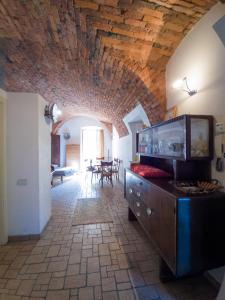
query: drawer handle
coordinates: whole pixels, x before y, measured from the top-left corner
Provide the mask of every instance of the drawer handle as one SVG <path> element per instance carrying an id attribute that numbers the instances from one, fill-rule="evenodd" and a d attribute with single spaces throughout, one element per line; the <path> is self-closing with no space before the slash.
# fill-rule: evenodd
<path id="1" fill-rule="evenodd" d="M 151 208 L 147 208 L 146 211 L 147 215 L 150 216 L 152 215 L 153 211 Z"/>
<path id="2" fill-rule="evenodd" d="M 136 193 L 137 197 L 140 197 L 142 195 L 140 194 L 142 193 L 138 192 Z"/>
<path id="3" fill-rule="evenodd" d="M 136 206 L 139 207 L 140 207 L 140 202 L 136 202 Z"/>
<path id="4" fill-rule="evenodd" d="M 138 212 L 136 213 L 137 217 L 140 217 L 140 212 Z"/>
<path id="5" fill-rule="evenodd" d="M 132 194 L 133 192 L 132 188 L 129 188 L 129 194 Z"/>

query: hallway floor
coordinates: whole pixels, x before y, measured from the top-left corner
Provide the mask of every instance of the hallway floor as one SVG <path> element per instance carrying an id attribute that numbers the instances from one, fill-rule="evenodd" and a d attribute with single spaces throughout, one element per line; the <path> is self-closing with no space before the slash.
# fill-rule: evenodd
<path id="1" fill-rule="evenodd" d="M 83 300 L 134 300 L 213 300 L 216 296 L 216 292 L 204 277 L 197 277 L 189 279 L 184 279 L 164 284 L 160 283 L 158 275 L 159 258 L 155 251 L 137 222 L 127 222 L 127 205 L 123 197 L 122 184 L 117 184 L 112 187 L 106 183 L 102 189 L 98 182 L 91 185 L 90 177 L 76 175 L 62 184 L 55 185 L 52 189 L 53 205 L 53 215 L 40 241 L 30 241 L 13 243 L 0 247 L 0 295 L 0 299 L 43 299 L 62 300 L 66 299 Z M 72 226 L 73 214 L 78 198 L 93 198 L 95 197 L 105 197 L 109 203 L 113 217 L 113 223 Z"/>

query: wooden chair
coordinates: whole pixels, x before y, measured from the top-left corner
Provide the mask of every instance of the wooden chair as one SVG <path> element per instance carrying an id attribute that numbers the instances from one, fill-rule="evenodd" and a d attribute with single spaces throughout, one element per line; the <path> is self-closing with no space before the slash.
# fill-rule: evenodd
<path id="1" fill-rule="evenodd" d="M 96 163 L 99 163 L 100 165 L 101 161 L 102 161 L 106 158 L 102 157 L 96 157 Z"/>
<path id="2" fill-rule="evenodd" d="M 115 175 L 116 179 L 119 180 L 119 175 L 121 160 L 117 158 L 114 158 L 114 162 L 112 170 L 113 175 Z"/>
<path id="3" fill-rule="evenodd" d="M 86 171 L 92 172 L 94 170 L 94 166 L 92 164 L 92 159 L 89 160 L 89 165 L 86 167 Z M 85 162 L 87 162 L 88 161 L 86 158 Z"/>
<path id="4" fill-rule="evenodd" d="M 101 177 L 100 179 L 102 187 L 103 187 L 103 181 L 105 177 L 106 181 L 110 182 L 113 187 L 113 182 L 112 178 L 113 174 L 112 170 L 113 166 L 113 161 L 109 162 L 107 162 L 101 161 Z"/>
<path id="5" fill-rule="evenodd" d="M 92 171 L 91 184 L 93 180 L 93 176 L 95 176 L 95 179 L 97 177 L 98 179 L 98 176 L 102 173 L 101 166 L 102 165 L 96 165 L 92 167 Z"/>

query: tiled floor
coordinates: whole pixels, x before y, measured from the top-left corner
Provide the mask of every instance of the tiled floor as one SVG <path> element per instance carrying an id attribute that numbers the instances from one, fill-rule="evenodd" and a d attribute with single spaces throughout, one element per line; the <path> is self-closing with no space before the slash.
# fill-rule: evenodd
<path id="1" fill-rule="evenodd" d="M 118 184 L 112 187 L 106 184 L 102 190 L 98 183 L 91 185 L 90 178 L 76 175 L 71 179 L 52 188 L 53 204 L 53 215 L 40 241 L 29 241 L 9 244 L 0 248 L 0 299 L 46 299 L 103 300 L 131 300 L 135 299 L 144 300 L 170 300 L 174 299 L 181 300 L 211 300 L 215 298 L 216 292 L 208 282 L 202 277 L 181 280 L 165 284 L 161 284 L 158 277 L 158 270 L 159 258 L 137 222 L 128 223 L 127 218 L 127 206 L 123 196 L 122 186 Z M 73 213 L 77 198 L 88 198 L 99 197 L 104 197 L 108 199 L 113 216 L 113 223 L 72 226 Z"/>

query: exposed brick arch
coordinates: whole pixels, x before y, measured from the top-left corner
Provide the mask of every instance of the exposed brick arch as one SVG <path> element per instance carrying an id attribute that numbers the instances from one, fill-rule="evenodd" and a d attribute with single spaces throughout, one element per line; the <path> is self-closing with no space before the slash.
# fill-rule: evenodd
<path id="1" fill-rule="evenodd" d="M 143 106 L 152 124 L 163 119 L 165 111 L 165 70 L 167 62 L 181 40 L 190 29 L 216 2 L 215 0 L 153 0 L 149 1 L 131 0 L 44 0 L 40 1 L 0 0 L 1 19 L 0 42 L 0 58 L 2 62 L 3 88 L 10 91 L 36 92 L 42 95 L 46 100 L 60 104 L 65 109 L 64 120 L 78 114 L 91 114 L 101 120 L 113 123 L 116 127 L 120 136 L 127 134 L 127 130 L 122 121 L 123 117 L 139 103 Z"/>
<path id="2" fill-rule="evenodd" d="M 64 119 L 62 120 L 61 120 L 53 124 L 52 129 L 52 133 L 54 134 L 58 134 L 60 129 L 65 123 L 69 121 L 69 119 Z M 112 123 L 101 121 L 99 122 L 102 124 L 104 128 L 108 130 L 108 132 L 111 136 L 112 137 L 113 132 L 113 128 Z M 70 118 L 72 119 L 75 117 Z"/>

